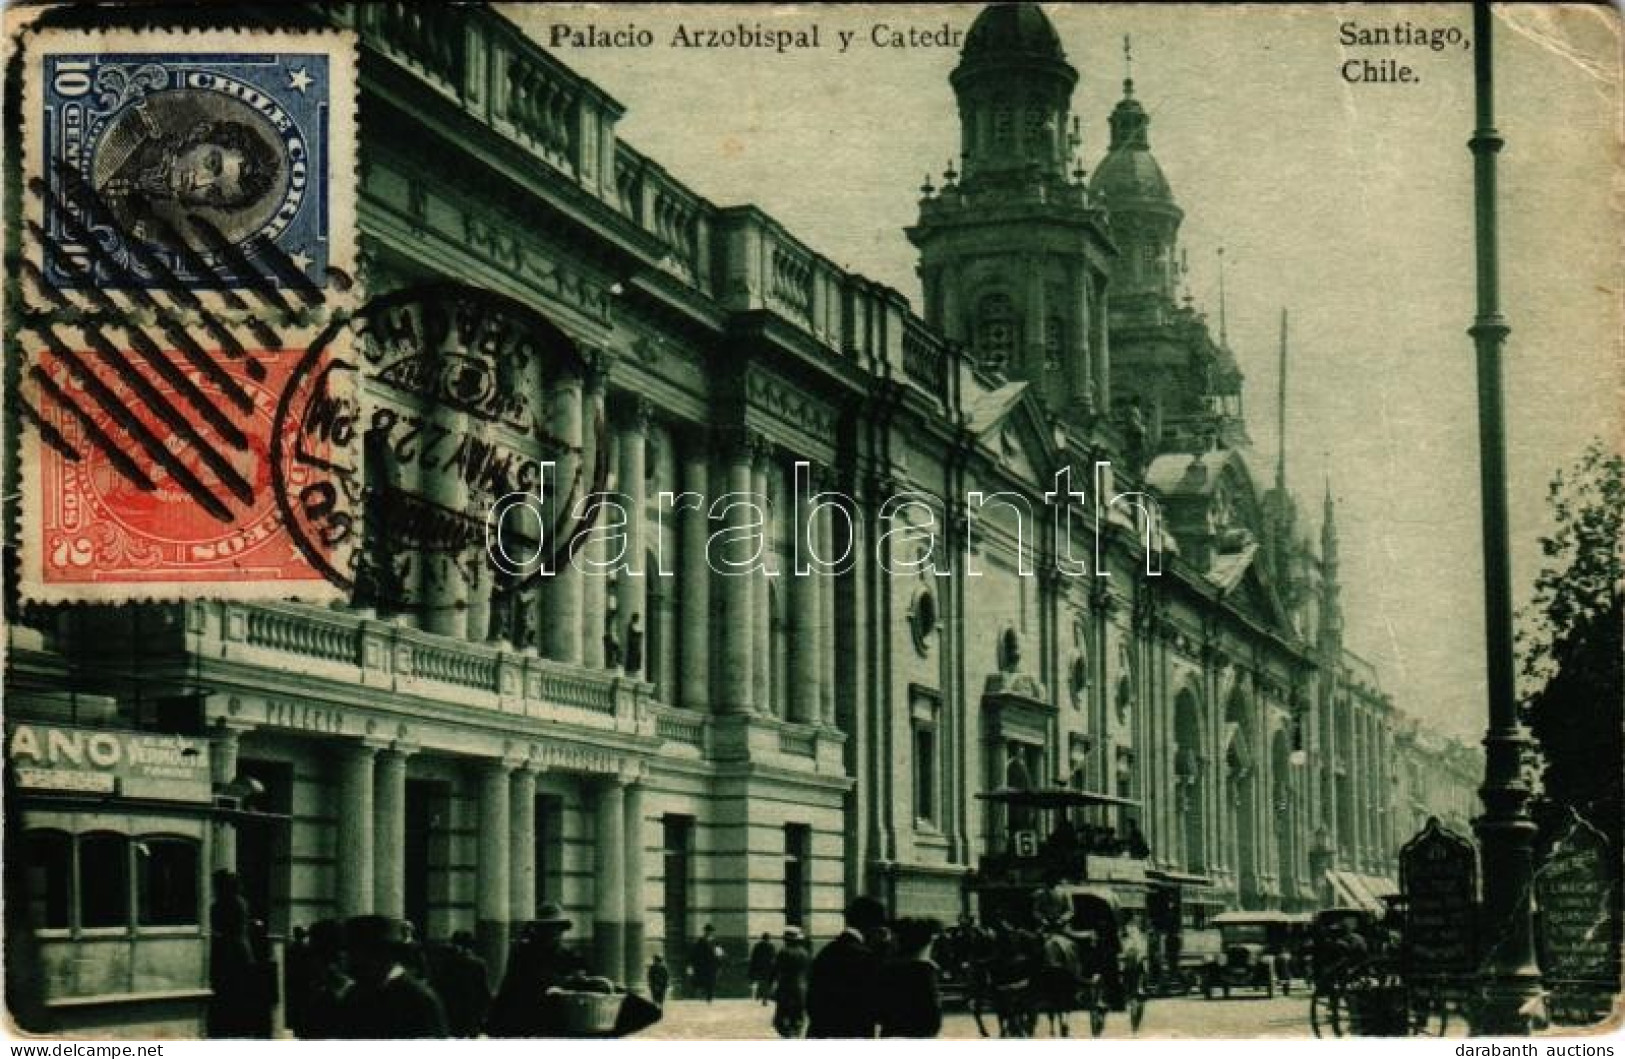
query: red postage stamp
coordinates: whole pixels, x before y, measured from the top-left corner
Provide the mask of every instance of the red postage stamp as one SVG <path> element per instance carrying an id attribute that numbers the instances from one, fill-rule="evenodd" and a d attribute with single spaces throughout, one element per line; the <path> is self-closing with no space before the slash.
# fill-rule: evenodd
<path id="1" fill-rule="evenodd" d="M 24 449 L 25 479 L 23 584 L 26 597 L 41 601 L 150 598 L 331 598 L 336 591 L 288 534 L 273 488 L 273 437 L 277 403 L 303 350 L 298 348 L 244 350 L 235 356 L 220 350 L 165 349 L 117 330 L 42 326 L 24 333 L 31 356 L 22 387 L 37 420 Z M 296 448 L 295 439 L 284 439 L 283 451 Z"/>

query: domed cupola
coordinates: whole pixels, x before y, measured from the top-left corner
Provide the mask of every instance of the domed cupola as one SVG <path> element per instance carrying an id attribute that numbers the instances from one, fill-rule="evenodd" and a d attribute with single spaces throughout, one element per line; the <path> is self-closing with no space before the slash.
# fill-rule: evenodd
<path id="1" fill-rule="evenodd" d="M 1175 202 L 1168 182 L 1149 145 L 1150 116 L 1135 95 L 1132 77 L 1124 80 L 1124 96 L 1110 115 L 1111 138 L 1108 152 L 1095 170 L 1090 188 L 1106 207 L 1121 254 L 1113 272 L 1113 295 L 1158 294 L 1173 302 L 1179 273 L 1174 254 L 1183 213 Z"/>
<path id="2" fill-rule="evenodd" d="M 1036 3 L 990 5 L 978 15 L 967 34 L 960 62 L 951 76 L 961 115 L 963 182 L 969 188 L 981 183 L 1036 183 L 1065 180 L 1072 148 L 1068 125 L 1071 95 L 1079 76 L 1068 62 L 1054 26 Z"/>
<path id="3" fill-rule="evenodd" d="M 968 30 L 960 70 L 979 62 L 1004 62 L 1012 60 L 1050 60 L 1064 64 L 1065 58 L 1058 35 L 1050 21 L 1037 4 L 1029 3 L 992 4 L 981 12 Z"/>
<path id="4" fill-rule="evenodd" d="M 1074 159 L 1082 133 L 1071 113 L 1071 96 L 1079 75 L 1068 62 L 1055 26 L 1037 4 L 1002 4 L 986 7 L 972 19 L 952 81 L 961 123 L 961 156 L 943 172 L 940 189 L 927 177 L 921 188 L 919 221 L 907 231 L 918 252 L 926 322 L 968 349 L 987 381 L 997 378 L 1028 383 L 1050 413 L 1088 429 L 1099 410 L 1109 408 L 1110 363 L 1106 339 L 1108 271 L 1116 252 L 1104 209 L 1094 200 Z"/>

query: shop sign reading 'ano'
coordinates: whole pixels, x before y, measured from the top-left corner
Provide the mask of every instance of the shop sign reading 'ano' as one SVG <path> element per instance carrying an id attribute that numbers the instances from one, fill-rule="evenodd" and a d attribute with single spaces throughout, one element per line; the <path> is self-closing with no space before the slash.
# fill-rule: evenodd
<path id="1" fill-rule="evenodd" d="M 7 727 L 6 760 L 17 790 L 200 802 L 212 800 L 207 742 L 203 740 L 161 733 L 37 724 L 18 724 Z"/>

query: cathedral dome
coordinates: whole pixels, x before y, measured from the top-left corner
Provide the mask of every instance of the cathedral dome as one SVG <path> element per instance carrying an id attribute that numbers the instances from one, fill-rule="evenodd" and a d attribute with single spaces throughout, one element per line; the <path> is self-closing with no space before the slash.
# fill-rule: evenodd
<path id="1" fill-rule="evenodd" d="M 1113 110 L 1109 120 L 1111 135 L 1109 150 L 1098 166 L 1091 181 L 1091 189 L 1109 205 L 1152 204 L 1173 205 L 1173 196 L 1168 181 L 1149 147 L 1149 116 L 1133 93 L 1132 80 L 1124 82 L 1124 97 Z"/>
<path id="2" fill-rule="evenodd" d="M 981 59 L 1005 60 L 1018 57 L 1064 60 L 1064 55 L 1058 35 L 1050 21 L 1037 4 L 1031 3 L 992 4 L 980 13 L 968 31 L 962 57 L 966 63 Z"/>
<path id="3" fill-rule="evenodd" d="M 1172 202 L 1172 194 L 1168 182 L 1154 156 L 1145 148 L 1124 148 L 1110 151 L 1097 168 L 1090 183 L 1092 190 L 1106 200 L 1107 204 L 1149 200 Z"/>

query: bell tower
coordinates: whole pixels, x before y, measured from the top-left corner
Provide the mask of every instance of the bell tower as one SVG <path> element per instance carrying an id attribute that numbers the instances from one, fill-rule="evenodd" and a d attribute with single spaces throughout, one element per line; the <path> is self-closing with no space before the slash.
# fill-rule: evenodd
<path id="1" fill-rule="evenodd" d="M 1071 95 L 1079 75 L 1066 58 L 1054 26 L 1035 3 L 988 6 L 975 19 L 950 82 L 957 98 L 961 127 L 959 170 L 950 164 L 938 189 L 928 176 L 921 189 L 920 218 L 907 234 L 920 253 L 918 270 L 924 287 L 926 319 L 948 337 L 967 346 L 983 370 L 1034 385 L 1052 414 L 1084 424 L 1110 406 L 1110 376 L 1106 334 L 1106 284 L 1114 251 L 1103 214 L 1073 157 L 1079 142 L 1077 122 L 1071 116 Z"/>
<path id="2" fill-rule="evenodd" d="M 1151 118 L 1137 95 L 1131 66 L 1109 120 L 1110 143 L 1091 180 L 1091 191 L 1105 208 L 1118 253 L 1111 266 L 1110 326 L 1114 345 L 1111 392 L 1119 412 L 1149 420 L 1151 452 L 1196 452 L 1248 444 L 1242 402 L 1243 375 L 1227 340 L 1223 291 L 1223 247 L 1217 253 L 1221 291 L 1219 335 L 1212 335 L 1202 314 L 1178 294 L 1185 258 L 1178 239 L 1184 214 L 1150 145 Z M 1124 40 L 1125 63 L 1132 62 L 1128 39 Z"/>

